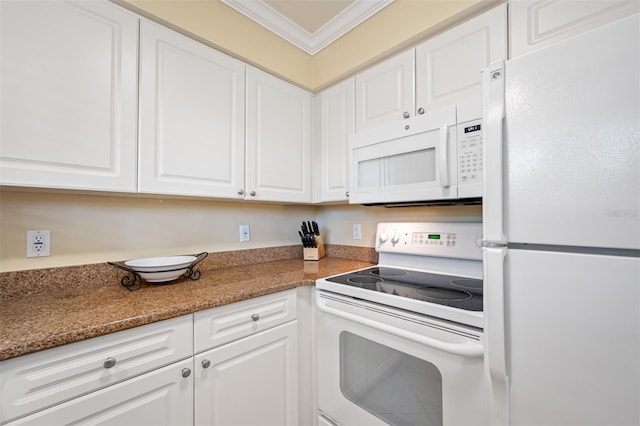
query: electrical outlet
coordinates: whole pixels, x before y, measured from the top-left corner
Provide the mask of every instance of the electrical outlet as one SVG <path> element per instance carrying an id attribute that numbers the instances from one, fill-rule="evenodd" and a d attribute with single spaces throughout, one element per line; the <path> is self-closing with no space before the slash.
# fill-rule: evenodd
<path id="1" fill-rule="evenodd" d="M 243 225 L 239 225 L 239 241 L 242 242 L 249 242 L 250 240 L 250 231 L 249 226 L 250 225 L 247 224 Z"/>
<path id="2" fill-rule="evenodd" d="M 361 224 L 353 224 L 353 229 L 352 231 L 354 240 L 361 240 L 362 238 Z"/>
<path id="3" fill-rule="evenodd" d="M 41 257 L 50 256 L 50 251 L 51 241 L 50 230 L 27 230 L 26 257 Z"/>

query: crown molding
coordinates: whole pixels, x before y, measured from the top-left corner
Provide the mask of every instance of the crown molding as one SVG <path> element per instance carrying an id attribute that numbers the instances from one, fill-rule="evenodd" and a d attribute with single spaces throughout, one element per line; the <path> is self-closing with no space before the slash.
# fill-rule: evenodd
<path id="1" fill-rule="evenodd" d="M 321 50 L 394 1 L 395 0 L 357 0 L 312 34 L 261 1 L 257 0 L 220 0 L 225 4 L 239 12 L 303 50 L 309 54 L 314 55 Z"/>

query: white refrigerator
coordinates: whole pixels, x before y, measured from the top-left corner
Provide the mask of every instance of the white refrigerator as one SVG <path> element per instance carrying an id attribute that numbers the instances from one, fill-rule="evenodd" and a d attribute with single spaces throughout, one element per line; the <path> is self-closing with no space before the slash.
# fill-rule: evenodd
<path id="1" fill-rule="evenodd" d="M 483 71 L 483 126 L 485 133 L 485 191 L 483 199 L 486 363 L 490 379 L 492 424 L 506 425 L 640 425 L 640 18 L 638 14 L 533 53 L 493 65 Z"/>

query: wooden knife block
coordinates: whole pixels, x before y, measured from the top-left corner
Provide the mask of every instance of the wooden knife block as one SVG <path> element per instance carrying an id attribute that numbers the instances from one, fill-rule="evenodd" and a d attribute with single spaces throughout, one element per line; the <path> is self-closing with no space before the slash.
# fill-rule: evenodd
<path id="1" fill-rule="evenodd" d="M 317 247 L 313 248 L 303 248 L 303 258 L 305 261 L 310 260 L 316 261 L 324 257 L 325 253 L 324 244 L 321 236 L 317 235 L 315 239 Z"/>

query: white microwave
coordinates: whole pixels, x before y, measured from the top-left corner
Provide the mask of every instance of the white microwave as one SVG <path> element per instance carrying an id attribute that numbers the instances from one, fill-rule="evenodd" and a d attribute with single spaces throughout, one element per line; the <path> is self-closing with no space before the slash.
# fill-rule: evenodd
<path id="1" fill-rule="evenodd" d="M 379 204 L 391 206 L 430 204 L 480 204 L 483 190 L 482 118 L 482 106 L 479 100 L 453 106 L 357 133 L 349 138 L 351 174 L 349 204 Z"/>

